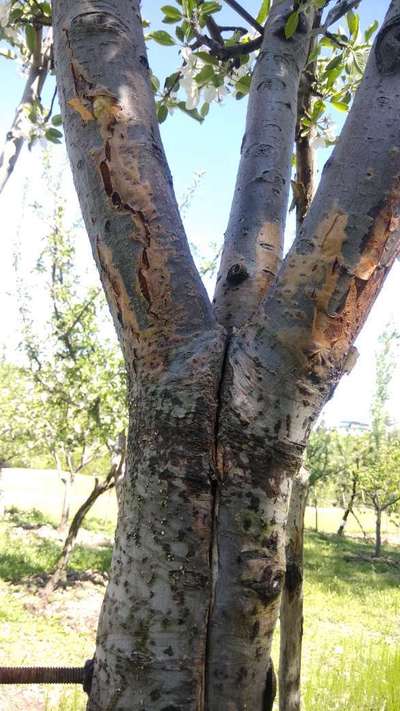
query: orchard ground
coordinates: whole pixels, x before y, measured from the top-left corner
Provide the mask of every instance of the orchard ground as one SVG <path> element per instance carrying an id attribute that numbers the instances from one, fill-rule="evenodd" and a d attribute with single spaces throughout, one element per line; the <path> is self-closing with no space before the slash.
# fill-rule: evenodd
<path id="1" fill-rule="evenodd" d="M 353 557 L 372 553 L 372 545 L 364 542 L 358 524 L 350 517 L 345 540 L 334 536 L 343 512 L 339 508 L 326 506 L 318 511 L 319 534 L 311 530 L 314 524 L 314 509 L 309 507 L 306 517 L 305 623 L 304 627 L 303 694 L 305 711 L 398 711 L 400 695 L 400 546 L 399 529 L 385 518 L 384 525 L 384 562 L 370 562 Z M 114 492 L 104 495 L 97 503 L 83 530 L 71 564 L 72 572 L 66 589 L 57 591 L 46 604 L 40 596 L 40 591 L 61 547 L 61 541 L 55 529 L 61 502 L 62 486 L 54 472 L 25 470 L 3 470 L 3 484 L 6 513 L 0 524 L 0 665 L 81 665 L 93 654 L 97 619 L 107 578 L 116 510 Z M 0 708 L 4 711 L 84 711 L 86 697 L 79 687 L 4 687 L 0 688 Z M 93 482 L 90 477 L 77 476 L 73 499 L 73 510 L 90 491 Z M 369 537 L 374 533 L 374 518 L 370 511 L 358 511 L 360 520 Z M 278 636 L 274 641 L 274 660 L 278 658 Z"/>

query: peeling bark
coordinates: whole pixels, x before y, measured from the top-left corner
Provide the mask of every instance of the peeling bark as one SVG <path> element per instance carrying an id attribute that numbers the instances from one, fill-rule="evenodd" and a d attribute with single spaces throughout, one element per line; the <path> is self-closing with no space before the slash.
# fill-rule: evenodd
<path id="1" fill-rule="evenodd" d="M 274 4 L 265 26 L 263 42 L 252 77 L 245 133 L 242 141 L 240 165 L 223 250 L 214 300 L 217 319 L 229 329 L 240 325 L 250 317 L 274 281 L 282 260 L 284 235 L 290 185 L 291 163 L 297 117 L 297 96 L 300 78 L 308 54 L 310 30 L 313 23 L 314 12 L 301 16 L 299 30 L 289 42 L 285 38 L 283 29 L 293 4 L 290 0 Z"/>
<path id="2" fill-rule="evenodd" d="M 87 0 L 64 3 L 59 0 L 54 5 L 55 58 L 68 152 L 85 223 L 119 337 L 130 367 L 158 368 L 163 366 L 165 353 L 184 335 L 194 334 L 213 322 L 210 304 L 191 256 L 173 190 L 171 177 L 160 138 L 140 17 L 138 1 Z"/>
<path id="3" fill-rule="evenodd" d="M 301 666 L 303 623 L 303 576 L 304 518 L 309 488 L 309 472 L 303 468 L 293 479 L 287 527 L 286 562 L 285 584 L 282 595 L 280 614 L 280 652 L 279 675 L 279 705 L 280 711 L 300 711 L 301 705 Z"/>

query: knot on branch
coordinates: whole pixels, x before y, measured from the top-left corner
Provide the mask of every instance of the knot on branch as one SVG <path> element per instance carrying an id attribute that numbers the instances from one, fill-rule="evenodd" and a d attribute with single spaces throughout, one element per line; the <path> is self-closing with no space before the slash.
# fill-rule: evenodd
<path id="1" fill-rule="evenodd" d="M 378 70 L 380 74 L 391 74 L 400 69 L 400 14 L 395 16 L 382 27 L 378 35 L 375 48 L 375 54 Z"/>
<path id="2" fill-rule="evenodd" d="M 246 266 L 238 263 L 232 265 L 228 271 L 227 276 L 227 281 L 230 285 L 234 286 L 238 285 L 248 278 L 249 276 Z"/>

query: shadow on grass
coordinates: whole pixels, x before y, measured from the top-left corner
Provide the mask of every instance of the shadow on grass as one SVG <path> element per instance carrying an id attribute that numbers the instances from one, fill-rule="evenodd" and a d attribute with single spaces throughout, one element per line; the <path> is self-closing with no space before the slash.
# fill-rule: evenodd
<path id="1" fill-rule="evenodd" d="M 352 594 L 357 595 L 362 595 L 375 589 L 380 591 L 384 588 L 398 588 L 400 581 L 400 570 L 384 561 L 345 560 L 345 555 L 362 556 L 373 555 L 373 546 L 346 538 L 340 538 L 334 534 L 307 532 L 305 540 L 305 574 L 307 581 L 311 584 L 316 583 L 325 587 L 331 591 L 337 589 L 338 593 L 344 585 L 351 586 Z M 385 546 L 383 550 L 383 556 L 392 558 L 396 563 L 400 564 L 400 548 Z"/>

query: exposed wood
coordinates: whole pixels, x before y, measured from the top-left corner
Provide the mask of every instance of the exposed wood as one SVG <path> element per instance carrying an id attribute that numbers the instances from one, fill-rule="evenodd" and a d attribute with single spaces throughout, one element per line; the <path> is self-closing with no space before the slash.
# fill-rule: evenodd
<path id="1" fill-rule="evenodd" d="M 213 319 L 209 301 L 192 259 L 174 195 L 171 177 L 160 138 L 139 11 L 139 2 L 102 0 L 65 3 L 54 2 L 55 51 L 56 71 L 59 78 L 59 98 L 63 111 L 68 153 L 85 223 L 122 346 L 131 368 L 155 369 L 163 365 L 169 349 L 181 339 L 211 326 Z"/>

